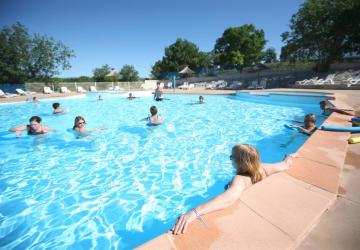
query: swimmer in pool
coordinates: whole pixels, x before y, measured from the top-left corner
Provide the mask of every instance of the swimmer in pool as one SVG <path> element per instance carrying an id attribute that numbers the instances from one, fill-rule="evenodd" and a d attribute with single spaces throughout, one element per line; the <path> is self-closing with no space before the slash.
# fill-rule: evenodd
<path id="1" fill-rule="evenodd" d="M 146 120 L 150 122 L 151 123 L 155 123 L 153 124 L 160 123 L 164 120 L 163 119 L 162 117 L 158 115 L 158 111 L 156 106 L 151 106 L 150 110 L 151 116 L 149 116 L 141 120 Z"/>
<path id="2" fill-rule="evenodd" d="M 60 103 L 54 103 L 52 104 L 53 110 L 53 114 L 57 114 L 62 113 L 65 111 L 60 108 Z"/>
<path id="3" fill-rule="evenodd" d="M 328 116 L 332 113 L 330 112 L 334 112 L 346 115 L 354 116 L 354 110 L 352 109 L 347 109 L 335 107 L 332 107 L 329 102 L 330 101 L 322 101 L 318 104 L 320 104 L 320 107 L 323 111 L 322 115 Z"/>
<path id="4" fill-rule="evenodd" d="M 93 130 L 89 130 L 85 129 L 85 123 L 86 125 L 85 119 L 81 116 L 77 116 L 74 121 L 74 123 L 73 130 L 78 132 L 81 133 L 90 133 L 102 130 L 106 130 L 103 128 L 98 128 Z"/>
<path id="5" fill-rule="evenodd" d="M 155 90 L 154 96 L 154 100 L 158 101 L 162 101 L 163 99 L 163 90 L 160 86 L 160 85 L 159 81 L 157 84 L 157 88 Z"/>
<path id="6" fill-rule="evenodd" d="M 134 95 L 130 92 L 128 97 L 127 98 L 127 99 L 132 100 L 136 98 L 137 97 L 133 96 Z"/>
<path id="7" fill-rule="evenodd" d="M 9 131 L 17 133 L 16 134 L 16 136 L 20 136 L 22 131 L 26 130 L 28 135 L 34 135 L 45 134 L 50 131 L 54 131 L 51 127 L 43 125 L 40 124 L 42 120 L 39 116 L 32 116 L 29 121 L 29 125 L 23 125 L 9 129 Z"/>
<path id="8" fill-rule="evenodd" d="M 310 135 L 317 130 L 317 128 L 315 124 L 316 122 L 316 117 L 314 114 L 310 113 L 311 114 L 307 114 L 304 118 L 304 125 L 302 126 L 294 125 L 290 125 L 290 127 L 297 128 L 299 131 L 300 132 L 304 133 L 308 135 Z"/>

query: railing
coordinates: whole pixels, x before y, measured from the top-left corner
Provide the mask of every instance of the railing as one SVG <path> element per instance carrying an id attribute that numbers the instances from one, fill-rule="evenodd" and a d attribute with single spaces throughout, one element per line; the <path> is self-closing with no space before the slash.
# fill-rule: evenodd
<path id="1" fill-rule="evenodd" d="M 49 83 L 25 83 L 25 86 L 26 90 L 38 92 L 40 93 L 43 92 L 43 88 L 48 85 L 52 90 L 56 91 L 60 91 L 61 86 L 62 87 L 66 87 L 71 91 L 76 92 L 77 88 L 81 86 L 83 88 L 88 91 L 90 90 L 90 86 L 95 86 L 98 91 L 105 91 L 113 89 L 117 87 L 124 90 L 129 91 L 136 89 L 140 89 L 141 84 L 145 83 L 143 82 L 138 81 L 140 82 L 71 82 Z"/>

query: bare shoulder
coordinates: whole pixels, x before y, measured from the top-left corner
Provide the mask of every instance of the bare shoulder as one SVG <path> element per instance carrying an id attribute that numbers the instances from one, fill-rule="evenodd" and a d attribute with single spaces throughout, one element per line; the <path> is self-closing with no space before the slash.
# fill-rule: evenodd
<path id="1" fill-rule="evenodd" d="M 247 188 L 247 187 L 251 186 L 251 178 L 246 176 L 239 175 L 235 175 L 233 178 L 232 182 L 232 186 L 240 186 L 238 187 L 242 186 L 243 188 Z"/>

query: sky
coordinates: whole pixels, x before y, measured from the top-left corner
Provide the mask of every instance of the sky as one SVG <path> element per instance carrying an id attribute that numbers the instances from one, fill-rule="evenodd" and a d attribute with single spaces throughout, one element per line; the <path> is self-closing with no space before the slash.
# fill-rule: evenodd
<path id="1" fill-rule="evenodd" d="M 121 0 L 0 0 L 0 28 L 19 22 L 26 26 L 31 34 L 35 33 L 52 37 L 56 40 L 60 40 L 74 51 L 76 57 L 69 60 L 72 66 L 70 70 L 60 71 L 60 77 L 92 76 L 94 68 L 107 64 L 118 70 L 125 64 L 133 65 L 141 77 L 149 77 L 152 65 L 163 57 L 165 48 L 175 42 L 177 38 L 186 39 L 196 44 L 201 51 L 211 51 L 214 47 L 216 40 L 221 37 L 224 30 L 230 27 L 236 27 L 246 24 L 254 24 L 256 28 L 264 30 L 267 42 L 266 48 L 271 47 L 275 48 L 279 56 L 282 45 L 281 33 L 288 31 L 291 16 L 296 13 L 303 0 L 192 0 L 173 1 L 169 0 L 133 0 L 129 1 Z"/>

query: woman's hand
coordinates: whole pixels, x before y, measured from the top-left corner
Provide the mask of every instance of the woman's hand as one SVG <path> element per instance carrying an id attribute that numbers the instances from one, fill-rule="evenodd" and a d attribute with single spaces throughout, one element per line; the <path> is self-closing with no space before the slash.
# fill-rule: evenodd
<path id="1" fill-rule="evenodd" d="M 185 214 L 180 216 L 177 221 L 176 223 L 171 230 L 174 233 L 172 234 L 176 234 L 185 233 L 189 224 L 194 220 L 196 219 L 196 214 L 192 211 L 190 211 Z"/>

